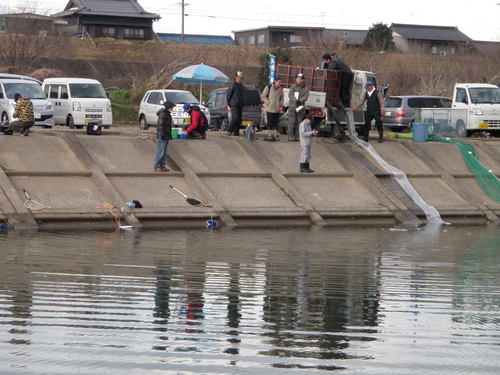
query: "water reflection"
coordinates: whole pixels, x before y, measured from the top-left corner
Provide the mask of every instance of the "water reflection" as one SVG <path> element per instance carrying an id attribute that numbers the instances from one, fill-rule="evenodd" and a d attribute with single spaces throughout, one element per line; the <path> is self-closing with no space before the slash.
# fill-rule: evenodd
<path id="1" fill-rule="evenodd" d="M 115 373 L 140 374 L 150 372 L 197 374 L 227 373 L 280 374 L 285 371 L 326 372 L 339 370 L 370 374 L 422 374 L 421 362 L 415 358 L 426 358 L 426 374 L 454 374 L 458 372 L 492 375 L 500 363 L 495 354 L 499 343 L 499 257 L 500 239 L 496 230 L 480 228 L 429 227 L 407 232 L 392 232 L 382 229 L 352 230 L 326 230 L 203 232 L 191 231 L 104 233 L 8 233 L 0 237 L 0 373 L 26 373 L 39 374 L 71 373 L 83 367 L 88 374 Z"/>

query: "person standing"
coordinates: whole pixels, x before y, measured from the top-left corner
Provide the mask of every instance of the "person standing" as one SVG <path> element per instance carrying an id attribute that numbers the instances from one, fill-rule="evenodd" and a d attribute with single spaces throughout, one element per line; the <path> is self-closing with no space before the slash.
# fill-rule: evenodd
<path id="1" fill-rule="evenodd" d="M 241 126 L 242 120 L 242 113 L 244 105 L 244 87 L 242 81 L 243 74 L 240 70 L 235 74 L 235 78 L 232 84 L 227 91 L 227 103 L 231 110 L 231 120 L 228 134 L 230 135 L 239 136 L 239 131 Z"/>
<path id="2" fill-rule="evenodd" d="M 168 141 L 172 139 L 171 131 L 172 129 L 172 122 L 171 112 L 175 105 L 175 104 L 167 100 L 164 104 L 164 108 L 162 108 L 157 112 L 158 118 L 156 133 L 157 139 L 157 147 L 154 166 L 154 170 L 157 172 L 167 172 L 170 170 L 165 167 L 166 160 Z"/>
<path id="3" fill-rule="evenodd" d="M 266 113 L 267 125 L 269 132 L 270 140 L 275 141 L 279 140 L 279 132 L 277 131 L 280 119 L 280 111 L 283 105 L 284 97 L 283 91 L 282 82 L 280 78 L 276 78 L 272 84 L 265 87 L 261 95 L 261 99 L 264 104 L 264 109 Z"/>
<path id="4" fill-rule="evenodd" d="M 345 107 L 349 107 L 350 103 L 350 99 L 351 87 L 354 75 L 354 74 L 348 65 L 334 53 L 332 54 L 324 54 L 322 58 L 324 69 L 328 69 L 337 70 L 341 72 L 340 87 L 339 93 L 340 99 L 342 103 Z"/>
<path id="5" fill-rule="evenodd" d="M 288 141 L 299 141 L 299 125 L 304 118 L 305 114 L 305 103 L 309 96 L 309 90 L 305 84 L 304 73 L 298 73 L 296 76 L 296 83 L 291 86 L 289 90 L 289 99 L 287 117 L 288 115 L 288 129 L 287 133 L 288 137 Z"/>
<path id="6" fill-rule="evenodd" d="M 27 136 L 31 130 L 29 130 L 34 124 L 34 110 L 32 102 L 29 98 L 25 97 L 18 93 L 14 94 L 15 106 L 13 117 L 18 119 L 18 120 L 11 122 L 5 131 L 6 135 L 15 131 L 19 131 L 21 136 Z"/>
<path id="7" fill-rule="evenodd" d="M 300 142 L 301 152 L 299 164 L 300 166 L 300 173 L 313 173 L 314 171 L 309 168 L 311 159 L 312 149 L 312 136 L 317 136 L 317 130 L 312 130 L 311 126 L 312 116 L 307 114 L 304 119 L 299 126 Z"/>
<path id="8" fill-rule="evenodd" d="M 357 106 L 351 109 L 355 111 L 359 108 L 366 102 L 366 109 L 364 113 L 365 123 L 364 122 L 363 133 L 364 139 L 367 143 L 369 140 L 369 133 L 371 125 L 372 120 L 375 119 L 375 125 L 378 131 L 379 137 L 378 142 L 381 143 L 383 142 L 383 132 L 382 117 L 385 111 L 384 103 L 384 99 L 382 95 L 374 86 L 373 82 L 368 82 L 364 85 L 366 90 L 363 101 Z"/>

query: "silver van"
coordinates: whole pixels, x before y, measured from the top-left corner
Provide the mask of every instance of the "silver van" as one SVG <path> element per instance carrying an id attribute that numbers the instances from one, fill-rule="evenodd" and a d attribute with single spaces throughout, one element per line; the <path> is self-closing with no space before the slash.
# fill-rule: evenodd
<path id="1" fill-rule="evenodd" d="M 385 113 L 382 119 L 384 127 L 390 127 L 395 131 L 401 131 L 407 128 L 411 128 L 413 122 L 415 118 L 416 110 L 420 108 L 451 108 L 452 102 L 452 98 L 437 96 L 417 96 L 391 96 L 385 99 Z"/>
<path id="2" fill-rule="evenodd" d="M 15 105 L 14 97 L 16 93 L 29 98 L 33 104 L 35 121 L 34 125 L 46 128 L 51 128 L 54 124 L 54 118 L 53 105 L 46 97 L 39 82 L 35 79 L 23 76 L 6 74 L 0 74 L 0 123 L 8 123 L 15 120 L 13 116 Z"/>

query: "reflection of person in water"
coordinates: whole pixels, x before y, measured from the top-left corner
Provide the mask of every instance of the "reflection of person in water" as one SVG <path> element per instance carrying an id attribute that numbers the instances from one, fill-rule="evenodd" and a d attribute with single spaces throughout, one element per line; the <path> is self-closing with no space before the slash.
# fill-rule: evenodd
<path id="1" fill-rule="evenodd" d="M 171 289 L 171 270 L 169 266 L 164 266 L 162 265 L 155 269 L 154 272 L 156 278 L 155 301 L 155 306 L 154 310 L 153 315 L 156 318 L 162 319 L 161 324 L 167 324 L 170 316 L 170 312 L 169 301 Z"/>
<path id="2" fill-rule="evenodd" d="M 241 315 L 240 311 L 241 307 L 240 296 L 239 275 L 240 269 L 239 265 L 231 264 L 230 273 L 230 283 L 228 293 L 227 318 L 227 325 L 232 329 L 227 333 L 232 336 L 227 341 L 233 345 L 240 344 L 241 340 L 238 336 L 239 332 L 237 329 L 240 324 Z M 239 354 L 239 348 L 232 346 L 223 352 L 230 354 Z"/>

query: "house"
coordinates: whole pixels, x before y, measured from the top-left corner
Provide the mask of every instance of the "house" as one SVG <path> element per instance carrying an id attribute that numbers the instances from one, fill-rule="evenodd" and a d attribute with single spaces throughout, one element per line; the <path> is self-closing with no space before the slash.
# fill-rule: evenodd
<path id="1" fill-rule="evenodd" d="M 451 26 L 438 26 L 422 25 L 400 24 L 393 23 L 390 27 L 393 34 L 393 38 L 396 48 L 405 53 L 427 53 L 443 55 L 449 55 L 460 54 L 470 50 L 472 40 L 455 27 Z"/>
<path id="2" fill-rule="evenodd" d="M 184 34 L 184 42 L 182 42 L 182 34 L 170 33 L 156 33 L 160 41 L 171 43 L 199 44 L 210 45 L 236 45 L 235 40 L 230 36 L 209 35 L 191 34 Z"/>
<path id="3" fill-rule="evenodd" d="M 493 56 L 500 57 L 500 42 L 488 41 L 478 41 L 474 40 L 472 44 L 473 44 L 475 51 L 485 56 Z"/>
<path id="4" fill-rule="evenodd" d="M 0 14 L 0 33 L 18 34 L 41 35 L 54 35 L 54 19 L 48 16 L 31 13 L 11 13 L 9 14 Z"/>
<path id="5" fill-rule="evenodd" d="M 51 16 L 65 22 L 66 25 L 61 27 L 65 34 L 74 35 L 96 37 L 109 37 L 119 39 L 150 40 L 155 38 L 152 25 L 154 21 L 160 19 L 159 15 L 145 11 L 136 0 L 70 0 L 63 11 Z"/>
<path id="6" fill-rule="evenodd" d="M 334 43 L 340 47 L 351 48 L 356 48 L 363 47 L 365 40 L 369 30 L 359 30 L 337 29 L 325 29 L 323 35 L 325 41 Z"/>
<path id="7" fill-rule="evenodd" d="M 251 29 L 238 31 L 234 31 L 235 40 L 239 46 L 246 45 L 269 48 L 274 48 L 278 47 L 287 48 L 304 48 L 311 44 L 312 41 L 316 40 L 320 40 L 323 36 L 324 27 L 301 27 L 279 26 L 270 26 L 263 28 Z"/>

